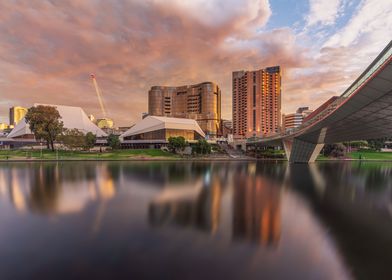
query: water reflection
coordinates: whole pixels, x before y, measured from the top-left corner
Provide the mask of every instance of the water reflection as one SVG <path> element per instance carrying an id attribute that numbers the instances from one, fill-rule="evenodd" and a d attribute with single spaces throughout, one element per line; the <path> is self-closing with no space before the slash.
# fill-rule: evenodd
<path id="1" fill-rule="evenodd" d="M 18 164 L 2 168 L 0 174 L 0 184 L 7 192 L 11 202 L 18 211 L 25 212 L 27 209 L 33 213 L 46 214 L 62 214 L 80 212 L 91 201 L 99 200 L 104 201 L 112 198 L 116 192 L 111 169 L 104 165 L 87 164 L 82 167 L 75 165 L 68 165 L 64 166 L 60 164 L 50 163 L 43 163 L 41 164 L 29 164 L 26 169 L 26 165 Z"/>
<path id="2" fill-rule="evenodd" d="M 40 252 L 43 243 L 31 236 L 45 236 L 53 244 L 62 243 L 58 240 L 71 240 L 78 253 L 70 252 L 67 246 L 46 248 L 37 259 L 47 263 L 47 256 L 73 256 L 67 261 L 71 264 L 82 256 L 84 261 L 92 259 L 91 270 L 110 270 L 111 266 L 104 266 L 101 259 L 114 255 L 120 263 L 139 262 L 140 252 L 146 257 L 145 267 L 155 264 L 163 274 L 169 258 L 164 259 L 168 252 L 178 252 L 187 247 L 184 259 L 173 258 L 175 265 L 189 266 L 192 259 L 200 267 L 205 265 L 199 258 L 204 258 L 215 264 L 215 278 L 221 278 L 223 270 L 227 278 L 286 278 L 293 275 L 302 279 L 330 279 L 363 278 L 388 279 L 392 272 L 388 264 L 392 259 L 392 163 L 330 163 L 307 165 L 270 164 L 261 162 L 169 163 L 152 162 L 148 163 L 87 163 L 50 163 L 6 164 L 0 165 L 0 219 L 0 244 L 2 248 L 0 259 L 7 258 L 18 260 L 29 255 L 22 245 Z M 17 251 L 10 244 L 21 244 Z M 119 269 L 117 278 L 124 276 Z"/>
<path id="3" fill-rule="evenodd" d="M 270 180 L 264 176 L 262 176 L 263 172 L 269 170 L 263 169 L 264 165 L 257 165 L 253 163 L 238 170 L 234 178 L 233 213 L 233 234 L 234 238 L 258 242 L 264 245 L 278 245 L 281 233 L 280 192 L 281 185 L 274 181 Z"/>

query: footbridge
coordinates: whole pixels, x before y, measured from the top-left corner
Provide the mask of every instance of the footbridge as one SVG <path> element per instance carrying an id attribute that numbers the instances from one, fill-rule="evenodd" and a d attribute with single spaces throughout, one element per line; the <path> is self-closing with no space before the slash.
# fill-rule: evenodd
<path id="1" fill-rule="evenodd" d="M 328 104 L 320 107 L 313 114 L 306 118 L 301 126 L 287 133 L 278 134 L 263 138 L 257 139 L 248 139 L 246 144 L 247 148 L 254 148 L 258 146 L 270 146 L 278 144 L 283 146 L 287 157 L 290 162 L 306 163 L 315 161 L 316 158 L 325 144 L 331 144 L 340 142 L 372 139 L 392 136 L 392 41 L 391 41 L 377 57 L 343 94 Z"/>

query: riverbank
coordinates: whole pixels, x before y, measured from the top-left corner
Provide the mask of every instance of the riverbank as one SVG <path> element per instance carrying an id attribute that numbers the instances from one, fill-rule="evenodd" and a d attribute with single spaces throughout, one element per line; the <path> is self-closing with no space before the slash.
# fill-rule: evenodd
<path id="1" fill-rule="evenodd" d="M 164 159 L 177 159 L 179 156 L 165 151 L 154 149 L 126 150 L 107 151 L 103 152 L 95 151 L 69 151 L 63 150 L 53 151 L 44 149 L 46 150 L 0 150 L 0 161 L 15 160 L 19 161 L 24 160 L 28 161 L 41 160 L 115 160 L 138 159 L 142 158 L 155 159 L 163 158 Z"/>
<path id="2" fill-rule="evenodd" d="M 144 161 L 209 161 L 214 160 L 218 161 L 239 160 L 257 160 L 253 158 L 243 157 L 233 158 L 226 154 L 217 154 L 193 156 L 182 156 L 157 149 L 148 149 L 122 150 L 98 152 L 96 151 L 92 152 L 86 151 L 67 151 L 61 150 L 57 151 L 45 150 L 0 150 L 0 162 L 17 162 L 48 161 Z"/>
<path id="3" fill-rule="evenodd" d="M 136 150 L 121 150 L 100 152 L 76 151 L 67 151 L 61 150 L 53 152 L 49 150 L 0 150 L 0 162 L 51 161 L 287 161 L 283 158 L 276 159 L 260 158 L 258 159 L 244 156 L 238 157 L 232 157 L 226 154 L 218 154 L 194 156 L 182 156 L 156 149 L 140 149 Z M 365 150 L 348 153 L 344 158 L 330 158 L 320 155 L 316 161 L 392 161 L 392 152 L 381 152 Z"/>

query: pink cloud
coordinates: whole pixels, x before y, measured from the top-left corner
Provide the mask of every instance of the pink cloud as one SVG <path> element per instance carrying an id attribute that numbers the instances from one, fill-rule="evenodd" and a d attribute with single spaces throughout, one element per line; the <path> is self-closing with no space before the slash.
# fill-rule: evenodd
<path id="1" fill-rule="evenodd" d="M 204 81 L 215 81 L 221 86 L 223 95 L 222 109 L 224 118 L 231 118 L 231 71 L 243 69 L 257 69 L 280 64 L 283 70 L 283 111 L 292 111 L 298 106 L 319 104 L 348 82 L 334 72 L 343 66 L 331 58 L 341 57 L 339 50 L 326 48 L 317 58 L 311 57 L 310 48 L 299 45 L 297 36 L 291 28 L 284 28 L 267 31 L 257 31 L 267 22 L 271 13 L 267 0 L 239 2 L 246 3 L 237 10 L 235 5 L 224 6 L 225 1 L 207 1 L 199 0 L 188 6 L 177 0 L 119 1 L 19 1 L 6 1 L 0 2 L 0 92 L 4 100 L 0 105 L 0 115 L 6 116 L 10 105 L 30 106 L 35 102 L 82 106 L 88 112 L 100 117 L 99 105 L 88 74 L 95 73 L 102 90 L 109 115 L 120 125 L 128 125 L 140 119 L 141 113 L 147 110 L 147 92 L 152 85 L 179 85 L 197 83 Z M 359 72 L 357 68 L 345 75 L 350 79 Z M 196 3 L 212 3 L 203 8 L 198 10 Z M 213 19 L 215 11 L 222 12 L 222 16 Z"/>

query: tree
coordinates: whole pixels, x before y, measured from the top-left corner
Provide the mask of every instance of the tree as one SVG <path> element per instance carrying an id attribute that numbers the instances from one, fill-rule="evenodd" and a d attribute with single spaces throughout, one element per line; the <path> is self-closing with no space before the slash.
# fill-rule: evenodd
<path id="1" fill-rule="evenodd" d="M 78 130 L 76 129 L 65 129 L 63 133 L 59 138 L 65 146 L 72 150 L 77 148 L 81 148 L 86 146 L 86 139 L 84 134 Z"/>
<path id="2" fill-rule="evenodd" d="M 385 137 L 385 138 L 374 139 L 368 140 L 369 146 L 370 148 L 374 150 L 379 151 L 380 151 L 382 147 L 383 148 L 385 141 L 389 139 Z"/>
<path id="3" fill-rule="evenodd" d="M 204 139 L 199 139 L 195 147 L 195 149 L 196 153 L 201 154 L 210 154 L 211 152 L 211 145 Z"/>
<path id="4" fill-rule="evenodd" d="M 184 137 L 180 136 L 176 137 L 169 137 L 168 142 L 168 147 L 170 151 L 176 153 L 180 151 L 183 151 L 187 144 L 187 143 Z"/>
<path id="5" fill-rule="evenodd" d="M 339 143 L 335 144 L 326 144 L 324 147 L 324 155 L 328 157 L 330 156 L 335 158 L 344 157 L 346 153 L 346 148 L 343 144 Z"/>
<path id="6" fill-rule="evenodd" d="M 121 144 L 120 140 L 118 135 L 110 134 L 107 139 L 107 142 L 110 147 L 114 150 L 120 148 Z"/>
<path id="7" fill-rule="evenodd" d="M 85 145 L 85 138 L 84 134 L 75 128 L 73 129 L 64 129 L 63 133 L 59 138 L 60 141 L 71 150 L 84 147 Z"/>
<path id="8" fill-rule="evenodd" d="M 89 150 L 94 147 L 94 146 L 96 142 L 96 134 L 95 136 L 92 132 L 88 132 L 85 136 L 85 148 Z"/>
<path id="9" fill-rule="evenodd" d="M 63 130 L 63 122 L 61 121 L 61 117 L 58 111 L 55 107 L 51 106 L 37 105 L 39 106 L 29 108 L 27 113 L 25 117 L 26 123 L 28 123 L 30 129 L 33 133 L 36 139 L 42 139 L 46 141 L 48 150 L 50 147 L 54 152 L 54 143 Z"/>

